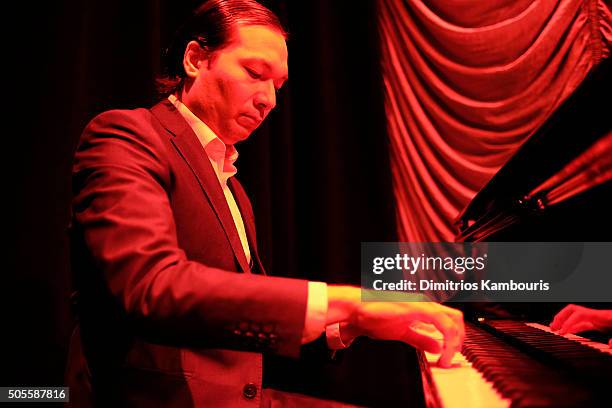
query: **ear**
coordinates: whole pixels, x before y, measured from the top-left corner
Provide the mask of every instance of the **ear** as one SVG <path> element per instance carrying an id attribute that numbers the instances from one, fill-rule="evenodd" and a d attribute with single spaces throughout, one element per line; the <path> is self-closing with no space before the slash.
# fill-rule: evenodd
<path id="1" fill-rule="evenodd" d="M 194 78 L 198 75 L 199 71 L 203 64 L 207 64 L 209 58 L 208 54 L 201 46 L 198 42 L 192 40 L 186 46 L 184 55 L 183 60 L 183 67 L 187 77 Z"/>

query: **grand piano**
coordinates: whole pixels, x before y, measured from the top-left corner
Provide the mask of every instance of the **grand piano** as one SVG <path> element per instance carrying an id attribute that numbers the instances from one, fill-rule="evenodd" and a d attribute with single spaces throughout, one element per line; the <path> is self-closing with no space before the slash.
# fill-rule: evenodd
<path id="1" fill-rule="evenodd" d="M 612 152 L 611 65 L 609 59 L 604 61 L 591 73 L 574 93 L 530 138 L 509 161 L 474 198 L 457 219 L 457 242 L 558 241 L 612 241 Z M 423 381 L 425 405 L 429 407 L 586 407 L 612 406 L 612 352 L 606 343 L 608 338 L 600 333 L 585 333 L 584 337 L 572 335 L 560 336 L 551 332 L 546 324 L 563 305 L 544 303 L 472 304 L 463 304 L 467 323 L 467 337 L 461 354 L 455 357 L 454 368 L 446 370 L 434 366 L 435 356 L 418 353 Z M 610 304 L 588 304 L 592 307 L 612 308 Z"/>
<path id="2" fill-rule="evenodd" d="M 403 343 L 374 341 L 361 337 L 332 362 L 320 358 L 320 347 L 303 348 L 301 360 L 285 359 L 269 356 L 264 381 L 271 388 L 369 407 L 487 407 L 567 407 L 612 406 L 612 359 L 608 345 L 593 340 L 604 340 L 588 333 L 589 338 L 570 336 L 561 337 L 549 332 L 546 324 L 563 305 L 542 303 L 532 304 L 452 304 L 463 308 L 467 322 L 467 338 L 462 354 L 455 355 L 454 368 L 444 369 L 435 366 L 436 357 L 417 351 Z M 610 60 L 602 63 L 479 193 L 457 219 L 457 241 L 609 241 L 612 231 L 610 227 L 612 152 L 609 105 Z"/>

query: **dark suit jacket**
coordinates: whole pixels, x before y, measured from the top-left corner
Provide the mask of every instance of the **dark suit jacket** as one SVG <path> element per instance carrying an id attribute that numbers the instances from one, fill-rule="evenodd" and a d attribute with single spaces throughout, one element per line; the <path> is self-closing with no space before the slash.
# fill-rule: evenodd
<path id="1" fill-rule="evenodd" d="M 103 406 L 188 406 L 258 406 L 261 393 L 262 351 L 287 356 L 298 356 L 307 300 L 307 281 L 265 276 L 257 251 L 253 213 L 245 191 L 234 177 L 229 181 L 243 218 L 257 273 L 251 271 L 223 193 L 205 151 L 190 127 L 170 102 L 164 101 L 149 109 L 108 111 L 98 116 L 86 127 L 75 157 L 73 172 L 73 224 L 71 228 L 72 253 L 79 325 L 72 340 L 66 378 L 74 387 L 73 394 L 76 399 L 85 395 L 77 383 L 90 373 L 94 401 Z"/>

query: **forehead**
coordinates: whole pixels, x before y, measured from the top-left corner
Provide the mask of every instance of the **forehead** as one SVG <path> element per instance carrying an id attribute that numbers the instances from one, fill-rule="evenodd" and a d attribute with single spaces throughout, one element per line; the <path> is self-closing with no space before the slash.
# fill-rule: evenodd
<path id="1" fill-rule="evenodd" d="M 278 31 L 272 27 L 256 25 L 238 25 L 233 31 L 229 46 L 222 51 L 234 54 L 239 58 L 250 59 L 259 59 L 268 64 L 276 70 L 280 71 L 279 74 L 287 74 L 287 63 L 288 53 L 284 36 Z"/>

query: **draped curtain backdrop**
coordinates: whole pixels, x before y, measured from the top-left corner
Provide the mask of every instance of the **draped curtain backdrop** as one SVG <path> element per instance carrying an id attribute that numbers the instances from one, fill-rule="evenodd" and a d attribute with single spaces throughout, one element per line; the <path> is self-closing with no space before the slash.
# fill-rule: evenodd
<path id="1" fill-rule="evenodd" d="M 403 241 L 421 242 L 452 241 L 456 233 L 453 222 L 463 208 L 549 116 L 576 88 L 590 71 L 604 58 L 608 57 L 612 37 L 610 8 L 604 2 L 595 0 L 492 0 L 484 2 L 464 0 L 379 0 L 379 20 L 387 122 L 390 141 L 390 155 L 397 210 L 398 237 Z"/>

